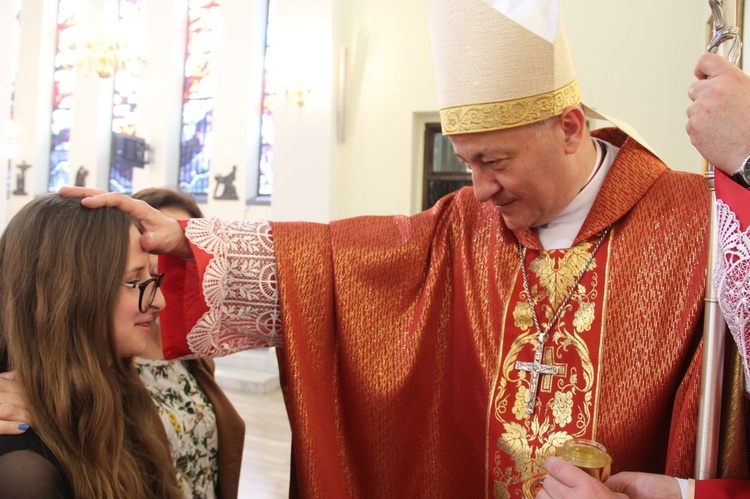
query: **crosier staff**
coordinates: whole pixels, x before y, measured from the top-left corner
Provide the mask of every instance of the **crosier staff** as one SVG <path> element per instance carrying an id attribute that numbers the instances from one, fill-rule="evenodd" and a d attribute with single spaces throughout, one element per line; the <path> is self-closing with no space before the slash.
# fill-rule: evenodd
<path id="1" fill-rule="evenodd" d="M 708 265 L 706 293 L 704 308 L 704 328 L 703 351 L 695 467 L 695 478 L 702 479 L 714 478 L 716 474 L 721 406 L 725 337 L 725 323 L 715 293 L 711 276 L 717 257 L 717 226 L 716 199 L 714 181 L 714 168 L 709 163 L 705 176 L 710 192 L 711 203 L 709 229 Z M 731 0 L 725 4 L 724 0 L 709 0 L 714 22 L 711 39 L 707 51 L 724 55 L 732 64 L 737 64 L 741 53 L 741 42 L 739 38 L 739 29 L 736 25 L 737 11 L 736 0 Z"/>

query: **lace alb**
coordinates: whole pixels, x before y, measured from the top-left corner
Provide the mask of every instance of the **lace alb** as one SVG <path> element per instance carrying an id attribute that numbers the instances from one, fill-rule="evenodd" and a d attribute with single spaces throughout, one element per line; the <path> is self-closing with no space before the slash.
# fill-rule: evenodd
<path id="1" fill-rule="evenodd" d="M 206 269 L 202 285 L 204 296 L 209 309 L 200 319 L 187 336 L 188 345 L 192 351 L 198 354 L 217 357 L 252 348 L 282 346 L 281 321 L 274 247 L 270 224 L 265 221 L 224 221 L 214 218 L 188 220 L 185 234 L 190 242 L 212 257 Z"/>
<path id="2" fill-rule="evenodd" d="M 716 200 L 719 254 L 716 265 L 713 271 L 713 284 L 720 307 L 742 357 L 745 380 L 745 391 L 750 387 L 750 360 L 748 356 L 750 352 L 750 231 L 740 231 L 740 225 L 736 216 L 727 205 L 720 200 Z"/>

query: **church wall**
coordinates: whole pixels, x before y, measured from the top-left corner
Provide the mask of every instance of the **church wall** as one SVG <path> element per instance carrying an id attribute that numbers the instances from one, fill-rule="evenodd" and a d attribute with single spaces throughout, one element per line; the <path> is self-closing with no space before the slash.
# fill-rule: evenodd
<path id="1" fill-rule="evenodd" d="M 257 169 L 259 117 L 262 65 L 265 0 L 223 0 L 219 67 L 225 67 L 219 81 L 214 118 L 215 136 L 210 189 L 213 193 L 215 175 L 228 173 L 233 165 L 238 165 L 239 175 L 236 183 L 240 201 L 210 200 L 203 206 L 205 214 L 233 218 L 267 218 L 271 211 L 267 205 L 246 207 L 246 171 Z M 151 162 L 142 169 L 134 169 L 133 190 L 154 186 L 175 186 L 180 155 L 180 135 L 187 0 L 175 0 L 168 2 L 149 2 L 146 12 L 147 38 L 138 134 L 153 148 Z M 23 3 L 21 19 L 21 52 L 16 97 L 16 122 L 21 130 L 14 144 L 13 164 L 27 161 L 34 166 L 25 175 L 26 196 L 11 195 L 7 203 L 7 215 L 11 216 L 34 196 L 46 192 L 50 141 L 50 117 L 57 4 L 56 0 L 28 0 Z M 71 185 L 79 165 L 85 165 L 90 172 L 86 179 L 87 186 L 107 189 L 110 147 L 109 120 L 113 79 L 100 79 L 95 74 L 82 71 L 77 75 L 71 147 Z M 88 16 L 103 34 L 114 32 L 116 20 L 116 0 L 98 0 L 92 3 Z M 12 7 L 3 5 L 3 22 L 12 26 Z M 3 85 L 9 85 L 10 73 L 0 75 Z M 17 169 L 13 168 L 11 186 L 13 191 Z M 249 181 L 254 188 L 257 176 Z M 9 59 L 10 52 L 2 54 Z M 8 123 L 4 113 L 3 124 Z"/>
<path id="2" fill-rule="evenodd" d="M 277 0 L 277 36 L 280 84 L 295 85 L 298 81 L 311 90 L 303 105 L 281 100 L 275 105 L 276 139 L 274 150 L 274 192 L 271 207 L 271 218 L 275 220 L 302 220 L 326 222 L 331 219 L 331 195 L 334 131 L 333 86 L 334 56 L 333 38 L 334 0 Z"/>
<path id="3" fill-rule="evenodd" d="M 262 79 L 257 76 L 262 75 L 265 22 L 265 2 L 260 0 L 221 2 L 221 46 L 218 63 L 218 86 L 216 106 L 214 113 L 214 146 L 211 167 L 212 174 L 209 185 L 209 198 L 205 209 L 213 215 L 228 218 L 242 218 L 246 215 L 252 218 L 268 217 L 268 206 L 250 206 L 246 214 L 246 199 L 254 196 L 257 176 Z M 237 169 L 236 185 L 239 200 L 218 200 L 213 197 L 216 188 L 215 175 L 226 176 L 235 165 Z"/>
<path id="4" fill-rule="evenodd" d="M 342 35 L 342 42 L 348 49 L 349 57 L 346 140 L 339 148 L 339 162 L 336 168 L 336 205 L 335 214 L 337 218 L 365 214 L 413 213 L 415 167 L 421 172 L 421 165 L 415 165 L 413 157 L 413 113 L 437 110 L 437 102 L 428 27 L 429 0 L 412 0 L 408 2 L 393 0 L 350 0 L 347 4 L 348 27 Z"/>
<path id="5" fill-rule="evenodd" d="M 11 194 L 6 201 L 6 220 L 35 195 L 46 192 L 47 171 L 49 160 L 50 138 L 50 116 L 52 105 L 52 83 L 53 62 L 56 28 L 56 3 L 52 0 L 40 0 L 26 3 L 21 21 L 18 74 L 16 80 L 14 121 L 18 132 L 11 146 L 10 160 L 12 165 L 10 186 Z M 23 191 L 27 195 L 16 195 L 11 193 L 17 189 L 17 177 L 22 174 L 16 165 L 25 163 L 33 166 L 23 174 Z M 3 23 L 12 25 L 15 12 L 10 5 L 2 11 L 4 18 Z M 4 71 L 2 75 L 4 81 L 3 86 L 9 85 L 10 73 Z M 8 115 L 4 114 L 1 119 L 8 124 Z M 9 43 L 6 50 L 11 51 Z M 3 161 L 1 168 L 6 167 Z"/>
<path id="6" fill-rule="evenodd" d="M 688 86 L 694 81 L 693 68 L 698 57 L 705 52 L 706 22 L 710 15 L 709 1 L 659 0 L 561 0 L 561 7 L 584 102 L 600 111 L 625 121 L 637 129 L 644 138 L 671 168 L 702 173 L 702 159 L 692 146 L 685 131 L 687 108 L 690 102 L 687 93 Z"/>
<path id="7" fill-rule="evenodd" d="M 217 92 L 213 117 L 213 154 L 210 168 L 208 201 L 200 206 L 206 215 L 228 218 L 268 218 L 270 207 L 261 205 L 246 206 L 246 199 L 253 196 L 250 192 L 257 181 L 258 141 L 262 64 L 265 23 L 265 0 L 223 0 L 220 9 L 219 53 L 217 61 Z M 148 62 L 145 68 L 141 111 L 142 115 L 138 134 L 144 137 L 153 149 L 152 161 L 142 169 L 134 169 L 134 190 L 156 185 L 176 187 L 179 165 L 184 62 L 187 0 L 176 0 L 171 2 L 148 2 L 147 9 Z M 238 200 L 218 200 L 213 197 L 216 187 L 215 176 L 230 174 L 233 166 L 238 166 L 235 184 Z"/>
<path id="8" fill-rule="evenodd" d="M 73 116 L 70 135 L 71 139 L 69 158 L 70 168 L 69 184 L 73 185 L 77 170 L 82 167 L 87 170 L 86 185 L 107 187 L 109 176 L 109 161 L 111 150 L 111 134 L 112 98 L 114 86 L 114 78 L 101 78 L 93 71 L 79 71 L 76 77 L 75 90 L 73 97 Z M 116 0 L 108 0 L 90 4 L 91 8 L 88 14 L 90 23 L 85 29 L 90 31 L 97 39 L 104 39 L 110 33 L 116 33 L 118 16 L 118 4 Z M 48 98 L 52 99 L 52 93 L 48 91 Z M 42 179 L 42 189 L 44 183 L 47 179 Z"/>

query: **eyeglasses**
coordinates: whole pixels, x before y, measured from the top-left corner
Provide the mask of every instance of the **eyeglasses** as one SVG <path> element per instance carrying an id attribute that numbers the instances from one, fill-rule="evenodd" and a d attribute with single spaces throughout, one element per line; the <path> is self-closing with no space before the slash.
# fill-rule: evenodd
<path id="1" fill-rule="evenodd" d="M 157 289 L 161 286 L 162 281 L 164 277 L 164 273 L 160 273 L 151 278 L 144 281 L 139 284 L 137 281 L 123 283 L 124 286 L 134 289 L 139 289 L 139 312 L 146 313 L 151 307 L 155 298 Z"/>

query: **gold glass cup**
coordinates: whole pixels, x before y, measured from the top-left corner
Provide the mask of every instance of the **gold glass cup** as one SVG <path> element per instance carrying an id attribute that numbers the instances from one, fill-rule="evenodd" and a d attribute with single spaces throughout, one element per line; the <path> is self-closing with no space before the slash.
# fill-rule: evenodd
<path id="1" fill-rule="evenodd" d="M 599 443 L 591 440 L 579 438 L 574 438 L 564 443 L 557 451 L 556 455 L 575 465 L 596 479 L 602 482 L 606 481 L 609 477 L 611 473 L 611 469 L 612 457 L 608 455 L 605 447 Z"/>

